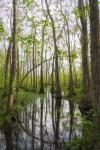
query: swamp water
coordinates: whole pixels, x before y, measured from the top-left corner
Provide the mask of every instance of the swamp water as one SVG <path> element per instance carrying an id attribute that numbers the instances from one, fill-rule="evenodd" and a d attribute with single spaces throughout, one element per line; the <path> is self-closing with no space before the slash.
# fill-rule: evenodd
<path id="1" fill-rule="evenodd" d="M 19 113 L 16 121 L 10 124 L 5 127 L 5 131 L 0 130 L 0 150 L 64 150 L 64 143 L 69 140 L 70 130 L 70 123 L 69 102 L 65 99 L 57 99 L 51 95 L 50 90 L 49 88 L 45 96 L 41 95 L 34 97 L 32 101 L 26 101 L 26 104 L 23 105 L 24 109 Z M 76 138 L 80 135 L 81 131 L 80 124 L 80 113 L 77 107 L 78 106 L 74 106 L 75 112 L 74 121 L 74 126 L 72 132 L 72 137 Z"/>

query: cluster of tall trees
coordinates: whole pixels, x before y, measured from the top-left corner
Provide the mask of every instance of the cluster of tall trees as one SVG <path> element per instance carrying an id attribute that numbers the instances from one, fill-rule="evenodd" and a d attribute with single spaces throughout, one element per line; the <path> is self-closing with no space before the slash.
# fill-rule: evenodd
<path id="1" fill-rule="evenodd" d="M 3 16 L 0 22 L 0 38 L 1 48 L 0 67 L 1 73 L 0 80 L 3 90 L 3 96 L 7 96 L 8 101 L 7 106 L 8 112 L 11 112 L 13 108 L 15 98 L 14 93 L 19 91 L 20 87 L 26 90 L 30 90 L 33 92 L 39 91 L 40 93 L 44 93 L 47 86 L 50 85 L 52 86 L 52 92 L 56 94 L 54 95 L 58 98 L 62 98 L 62 85 L 68 88 L 68 96 L 71 97 L 75 95 L 75 88 L 82 88 L 82 95 L 79 106 L 82 116 L 93 123 L 93 128 L 91 131 L 94 135 L 93 139 L 95 143 L 94 148 L 96 150 L 100 150 L 100 25 L 99 4 L 99 0 L 91 0 L 87 1 L 81 0 L 71 1 L 67 3 L 67 1 L 56 0 L 52 1 L 44 0 L 40 1 L 26 0 L 13 0 L 12 4 L 12 8 L 9 8 L 9 15 L 10 17 L 3 21 Z M 70 111 L 73 118 L 73 110 L 74 102 L 70 100 Z M 9 25 L 6 27 L 7 21 L 9 19 Z M 57 98 L 57 103 L 60 104 L 60 100 Z M 72 117 L 70 124 L 74 123 Z M 85 129 L 84 131 L 84 136 L 86 136 Z"/>

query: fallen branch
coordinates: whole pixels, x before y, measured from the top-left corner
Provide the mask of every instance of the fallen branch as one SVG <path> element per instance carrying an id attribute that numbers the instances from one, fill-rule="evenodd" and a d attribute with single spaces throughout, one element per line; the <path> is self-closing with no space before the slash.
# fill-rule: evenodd
<path id="1" fill-rule="evenodd" d="M 41 65 L 41 63 L 38 64 L 34 66 L 34 67 L 29 70 L 19 83 L 16 89 L 17 94 L 18 93 L 19 89 L 21 86 L 26 77 L 35 69 L 39 66 Z M 53 57 L 43 61 L 42 64 L 47 62 L 52 60 L 53 59 L 57 57 L 55 56 Z M 68 56 L 64 57 L 63 55 L 63 58 L 66 58 Z M 58 57 L 60 57 L 59 55 Z M 54 53 L 54 55 L 55 55 L 55 54 Z M 61 58 L 62 58 L 62 57 L 61 56 Z"/>
<path id="2" fill-rule="evenodd" d="M 41 65 L 41 63 L 39 63 L 39 64 L 30 69 L 20 82 L 17 87 L 16 90 L 18 94 L 19 89 L 21 86 L 24 80 L 33 70 L 34 69 Z M 44 60 L 42 63 L 42 64 L 49 61 L 53 59 L 54 57 L 50 58 L 48 60 Z"/>

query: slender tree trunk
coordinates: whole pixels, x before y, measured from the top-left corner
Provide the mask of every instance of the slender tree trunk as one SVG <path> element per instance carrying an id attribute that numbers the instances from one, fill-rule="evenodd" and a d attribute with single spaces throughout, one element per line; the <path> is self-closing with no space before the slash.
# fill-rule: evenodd
<path id="1" fill-rule="evenodd" d="M 13 0 L 13 42 L 12 55 L 12 59 L 11 70 L 10 74 L 9 89 L 8 100 L 8 104 L 7 109 L 8 107 L 8 112 L 11 112 L 13 104 L 13 85 L 15 77 L 16 62 L 16 0 Z"/>
<path id="2" fill-rule="evenodd" d="M 73 70 L 75 78 L 75 86 L 77 89 L 78 85 L 77 73 L 74 60 L 72 60 Z"/>
<path id="3" fill-rule="evenodd" d="M 8 67 L 10 62 L 10 58 L 12 45 L 13 44 L 9 43 L 9 47 L 6 55 L 5 65 L 5 69 L 4 82 L 4 95 L 5 97 L 8 93 L 8 88 L 7 90 L 8 85 L 7 87 L 8 81 Z"/>
<path id="4" fill-rule="evenodd" d="M 54 94 L 54 59 L 53 57 L 52 69 L 51 78 L 52 82 L 51 89 L 51 93 Z"/>
<path id="5" fill-rule="evenodd" d="M 35 65 L 35 44 L 36 32 L 36 28 L 35 31 L 33 39 L 33 68 Z M 33 69 L 33 91 L 34 93 L 36 89 L 34 88 L 36 88 L 35 81 L 35 69 Z"/>
<path id="6" fill-rule="evenodd" d="M 26 55 L 26 59 L 27 71 L 28 73 L 29 65 L 29 54 L 27 50 Z M 26 90 L 28 90 L 28 89 L 29 81 L 28 83 L 29 79 L 28 81 L 29 77 L 27 75 L 26 82 Z"/>
<path id="7" fill-rule="evenodd" d="M 65 16 L 64 14 L 63 17 L 64 17 L 67 29 L 67 35 L 65 30 L 66 42 L 68 49 L 68 55 L 69 69 L 69 92 L 68 96 L 71 97 L 74 95 L 75 95 L 74 86 L 73 77 L 72 62 L 71 50 L 70 41 L 70 34 L 68 21 L 66 17 Z M 70 99 L 69 100 L 69 107 L 70 121 L 70 125 L 69 140 L 71 140 L 72 139 L 73 129 L 74 113 L 74 101 Z"/>
<path id="8" fill-rule="evenodd" d="M 67 19 L 65 17 L 66 27 L 67 25 L 67 30 L 66 41 L 68 49 L 68 54 L 69 68 L 69 96 L 73 96 L 74 94 L 74 86 L 73 77 L 72 64 L 71 50 L 70 45 L 70 39 L 69 26 Z"/>
<path id="9" fill-rule="evenodd" d="M 42 65 L 43 60 L 43 56 L 44 44 L 44 34 L 46 25 L 44 23 L 42 33 L 42 43 L 41 56 L 41 70 L 40 83 L 40 93 L 44 93 L 44 87 L 43 74 L 43 63 Z"/>
<path id="10" fill-rule="evenodd" d="M 45 72 L 46 80 L 45 80 L 45 86 L 47 87 L 48 84 L 48 66 L 47 61 L 45 66 L 46 67 L 46 73 Z M 47 49 L 45 50 L 45 61 L 47 57 Z M 47 48 L 47 47 L 46 47 Z"/>
<path id="11" fill-rule="evenodd" d="M 16 75 L 17 75 L 16 78 L 17 83 L 15 84 L 17 84 L 16 86 L 16 88 L 19 83 L 19 79 L 20 75 L 19 72 L 20 72 L 19 68 L 20 70 L 19 65 L 19 55 L 18 44 L 17 46 L 17 57 L 16 55 L 17 59 L 17 65 L 16 72 L 17 70 Z"/>
<path id="12" fill-rule="evenodd" d="M 56 87 L 56 97 L 61 97 L 62 96 L 61 91 L 60 82 L 59 75 L 59 71 L 58 58 L 58 48 L 56 39 L 56 35 L 55 26 L 53 18 L 50 13 L 49 7 L 47 1 L 48 0 L 45 0 L 46 5 L 48 14 L 50 18 L 52 26 L 53 38 L 54 42 L 55 54 L 55 73 Z"/>

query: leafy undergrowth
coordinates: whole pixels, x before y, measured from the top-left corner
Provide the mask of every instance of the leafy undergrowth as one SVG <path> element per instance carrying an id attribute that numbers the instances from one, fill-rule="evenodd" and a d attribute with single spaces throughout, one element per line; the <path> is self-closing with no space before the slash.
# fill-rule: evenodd
<path id="1" fill-rule="evenodd" d="M 82 139 L 79 137 L 76 138 L 71 141 L 68 141 L 64 143 L 64 149 L 67 150 L 81 150 L 82 144 Z M 84 148 L 84 150 L 85 150 L 85 149 Z"/>
<path id="2" fill-rule="evenodd" d="M 0 127 L 7 122 L 7 123 L 11 121 L 12 116 L 16 116 L 16 114 L 17 114 L 23 110 L 27 104 L 32 102 L 41 96 L 42 97 L 44 98 L 45 96 L 45 94 L 41 94 L 29 92 L 24 90 L 20 90 L 17 96 L 15 92 L 14 95 L 14 99 L 15 97 L 14 102 L 13 109 L 11 113 L 9 115 L 7 112 L 7 97 L 3 97 L 2 99 L 3 90 L 1 88 L 0 93 Z"/>
<path id="3" fill-rule="evenodd" d="M 63 98 L 66 99 L 71 100 L 77 103 L 79 103 L 80 99 L 81 101 L 82 93 L 82 89 L 80 88 L 75 88 L 74 95 L 70 96 L 68 96 L 68 88 L 64 87 L 63 88 Z"/>
<path id="4" fill-rule="evenodd" d="M 21 111 L 26 108 L 27 105 L 34 102 L 39 98 L 42 97 L 40 98 L 44 97 L 43 98 L 47 95 L 43 94 L 40 94 L 36 93 L 28 92 L 21 90 L 20 90 L 17 96 L 17 101 L 16 99 L 17 104 L 17 108 L 19 105 L 20 111 Z M 15 106 L 16 106 L 16 105 L 15 104 Z"/>

